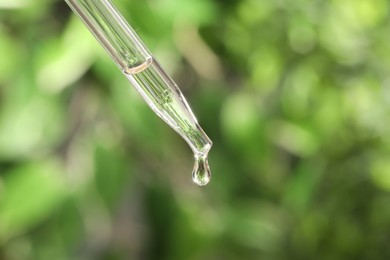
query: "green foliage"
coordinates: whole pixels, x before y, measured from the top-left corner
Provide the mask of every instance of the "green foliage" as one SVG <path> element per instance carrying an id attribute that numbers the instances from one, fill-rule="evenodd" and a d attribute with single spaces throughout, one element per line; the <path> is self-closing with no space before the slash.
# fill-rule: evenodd
<path id="1" fill-rule="evenodd" d="M 0 1 L 0 259 L 298 259 L 389 259 L 390 255 L 388 245 L 390 230 L 390 121 L 386 119 L 390 113 L 389 71 L 390 65 L 389 28 L 389 3 L 384 0 L 347 0 L 343 1 L 299 0 L 268 1 L 264 0 L 218 1 L 194 0 L 114 1 L 139 34 L 182 89 L 204 129 L 214 143 L 209 159 L 214 177 L 208 186 L 200 188 L 191 183 L 192 155 L 185 142 L 150 110 L 118 70 L 103 49 L 63 1 Z"/>

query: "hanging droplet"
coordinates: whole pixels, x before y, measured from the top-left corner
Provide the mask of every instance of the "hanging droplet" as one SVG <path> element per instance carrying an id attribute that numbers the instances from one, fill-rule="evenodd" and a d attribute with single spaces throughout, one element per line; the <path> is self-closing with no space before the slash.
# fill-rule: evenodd
<path id="1" fill-rule="evenodd" d="M 203 154 L 201 155 L 195 155 L 195 162 L 193 170 L 192 175 L 193 182 L 200 186 L 203 186 L 209 183 L 211 176 L 211 172 L 209 167 L 207 154 Z"/>

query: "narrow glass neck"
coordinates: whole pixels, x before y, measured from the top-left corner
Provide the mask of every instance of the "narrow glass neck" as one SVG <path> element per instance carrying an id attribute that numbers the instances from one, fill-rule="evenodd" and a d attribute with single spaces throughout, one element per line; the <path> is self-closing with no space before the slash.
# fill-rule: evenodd
<path id="1" fill-rule="evenodd" d="M 212 142 L 210 139 L 199 125 L 200 124 L 196 124 L 194 128 L 187 132 L 183 133 L 179 133 L 185 140 L 189 145 L 193 152 L 195 156 L 203 156 L 201 157 L 207 156 L 208 153 L 212 146 Z"/>

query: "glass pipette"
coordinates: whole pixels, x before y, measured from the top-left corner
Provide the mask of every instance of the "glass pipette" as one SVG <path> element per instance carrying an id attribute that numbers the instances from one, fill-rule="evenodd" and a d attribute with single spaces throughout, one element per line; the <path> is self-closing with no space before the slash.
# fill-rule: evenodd
<path id="1" fill-rule="evenodd" d="M 116 8 L 110 0 L 65 0 L 72 10 L 77 14 L 106 50 L 111 56 L 121 71 L 136 89 L 153 111 L 180 135 L 187 142 L 194 154 L 195 162 L 194 168 L 192 172 L 192 178 L 195 183 L 201 186 L 206 185 L 209 181 L 211 176 L 208 161 L 208 153 L 212 145 L 212 141 L 207 136 L 199 125 L 192 111 L 177 85 L 171 78 L 162 68 L 158 62 L 152 55 L 142 41 Z"/>

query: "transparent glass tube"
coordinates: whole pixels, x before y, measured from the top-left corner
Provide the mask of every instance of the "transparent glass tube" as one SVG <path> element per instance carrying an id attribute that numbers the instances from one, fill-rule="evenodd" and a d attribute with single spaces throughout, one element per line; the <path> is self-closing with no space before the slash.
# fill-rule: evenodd
<path id="1" fill-rule="evenodd" d="M 212 145 L 211 141 L 199 125 L 196 118 L 183 95 L 175 83 L 171 78 L 162 68 L 158 62 L 151 54 L 141 40 L 115 7 L 109 0 L 65 0 L 72 9 L 78 15 L 107 51 L 120 69 L 156 114 L 160 117 L 178 133 L 188 143 L 194 154 L 195 160 L 195 165 L 192 173 L 193 181 L 199 185 L 204 185 L 208 183 L 211 176 L 207 156 Z"/>

